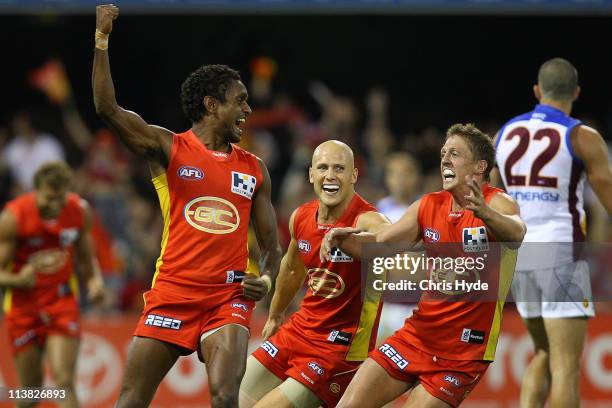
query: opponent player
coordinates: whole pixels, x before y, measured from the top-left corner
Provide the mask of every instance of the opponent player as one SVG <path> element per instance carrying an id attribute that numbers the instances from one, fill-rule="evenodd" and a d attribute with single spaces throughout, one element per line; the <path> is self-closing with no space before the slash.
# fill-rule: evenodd
<path id="1" fill-rule="evenodd" d="M 431 408 L 457 406 L 476 385 L 494 358 L 503 305 L 513 275 L 516 250 L 525 233 L 525 226 L 519 215 L 519 208 L 515 201 L 501 191 L 486 184 L 494 161 L 494 149 L 491 139 L 473 126 L 457 124 L 448 129 L 446 141 L 441 151 L 441 169 L 444 191 L 427 194 L 410 206 L 403 217 L 397 222 L 374 234 L 368 233 L 354 234 L 355 229 L 337 227 L 326 234 L 321 253 L 328 258 L 330 247 L 338 247 L 348 254 L 359 254 L 363 243 L 417 242 L 422 238 L 428 256 L 436 256 L 443 243 L 458 243 L 457 254 L 464 257 L 488 255 L 500 263 L 487 262 L 485 273 L 499 277 L 495 302 L 437 300 L 441 294 L 432 290 L 425 290 L 412 316 L 406 320 L 404 327 L 388 338 L 380 348 L 373 351 L 359 369 L 337 407 L 380 407 L 412 388 L 405 407 Z M 445 282 L 436 278 L 445 275 L 450 281 L 459 274 L 452 270 L 432 270 L 430 280 L 437 282 Z M 494 241 L 507 244 L 499 246 Z"/>
<path id="2" fill-rule="evenodd" d="M 377 326 L 381 306 L 379 294 L 368 290 L 363 301 L 361 295 L 361 263 L 338 250 L 334 250 L 328 262 L 320 262 L 319 246 L 326 231 L 331 227 L 350 226 L 373 232 L 390 222 L 355 192 L 354 185 L 357 180 L 357 170 L 354 166 L 353 152 L 346 144 L 334 140 L 324 142 L 315 149 L 309 173 L 310 182 L 319 198 L 301 206 L 293 212 L 289 224 L 292 239 L 282 262 L 267 321 L 263 331 L 264 343 L 248 359 L 246 373 L 241 386 L 240 407 L 304 407 L 335 406 L 358 367 L 375 344 Z M 285 310 L 301 287 L 308 276 L 308 290 L 298 311 L 281 327 Z"/>
<path id="3" fill-rule="evenodd" d="M 4 307 L 6 323 L 19 381 L 21 387 L 39 387 L 43 385 L 42 359 L 45 354 L 55 385 L 59 388 L 66 390 L 66 399 L 59 401 L 61 407 L 78 407 L 76 395 L 74 391 L 74 380 L 79 344 L 79 334 L 78 283 L 73 272 L 73 260 L 77 262 L 79 272 L 86 282 L 90 301 L 101 301 L 105 293 L 102 278 L 94 256 L 90 232 L 92 220 L 91 210 L 86 202 L 77 195 L 69 192 L 72 171 L 62 162 L 51 162 L 41 166 L 34 175 L 34 192 L 25 194 L 7 203 L 0 217 L 0 286 L 5 288 Z M 19 406 L 34 406 L 34 403 L 24 403 Z"/>
<path id="4" fill-rule="evenodd" d="M 277 272 L 282 254 L 278 242 L 275 213 L 270 201 L 271 186 L 268 171 L 261 160 L 232 143 L 240 141 L 243 125 L 251 110 L 247 102 L 247 92 L 237 72 L 224 65 L 201 66 L 183 82 L 181 97 L 184 111 L 192 123 L 192 129 L 179 134 L 145 123 L 141 117 L 118 106 L 111 77 L 108 53 L 108 38 L 119 12 L 114 5 L 97 6 L 96 43 L 93 72 L 93 92 L 97 112 L 133 152 L 147 159 L 158 194 L 165 224 L 162 239 L 162 247 L 151 290 L 145 294 L 145 305 L 128 357 L 124 379 L 117 407 L 148 407 L 160 382 L 180 355 L 197 351 L 206 365 L 213 407 L 235 407 L 238 403 L 238 390 L 245 368 L 250 320 L 254 304 L 270 291 L 273 274 Z M 250 220 L 254 226 L 262 254 L 261 277 L 244 274 L 248 260 L 247 233 Z"/>
<path id="5" fill-rule="evenodd" d="M 587 262 L 575 256 L 573 243 L 585 241 L 585 214 L 583 206 L 584 175 L 608 212 L 612 213 L 612 176 L 605 142 L 597 131 L 570 117 L 573 102 L 579 97 L 578 74 L 572 63 L 557 57 L 544 63 L 538 72 L 538 84 L 532 88 L 539 103 L 534 110 L 510 120 L 499 132 L 496 141 L 498 167 L 508 192 L 519 204 L 528 229 L 524 242 L 532 243 L 521 248 L 512 290 L 520 313 L 534 342 L 536 352 L 523 378 L 521 389 L 521 407 L 543 407 L 550 393 L 550 407 L 579 407 L 580 361 L 587 329 L 587 321 L 594 313 Z M 544 242 L 562 243 L 551 245 Z M 544 256 L 554 253 L 554 257 Z"/>

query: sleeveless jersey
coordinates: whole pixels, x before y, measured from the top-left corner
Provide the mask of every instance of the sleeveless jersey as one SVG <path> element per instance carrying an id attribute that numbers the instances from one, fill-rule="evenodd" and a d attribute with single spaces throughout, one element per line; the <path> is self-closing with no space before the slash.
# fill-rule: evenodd
<path id="1" fill-rule="evenodd" d="M 233 144 L 231 153 L 208 150 L 190 129 L 182 134 L 174 134 L 169 162 L 166 172 L 153 179 L 161 206 L 164 222 L 160 256 L 157 261 L 153 285 L 161 285 L 175 292 L 199 293 L 201 285 L 232 283 L 236 277 L 236 271 L 246 271 L 248 257 L 247 236 L 253 197 L 262 182 L 261 169 L 257 157 Z"/>
<path id="2" fill-rule="evenodd" d="M 488 281 L 496 285 L 498 301 L 481 302 L 483 301 L 440 300 L 440 293 L 432 290 L 424 291 L 418 304 L 411 317 L 407 319 L 402 330 L 410 344 L 433 355 L 452 360 L 494 360 L 496 346 L 500 331 L 504 301 L 510 287 L 516 260 L 516 251 L 497 245 L 488 245 L 496 239 L 480 219 L 476 218 L 472 211 L 452 212 L 453 197 L 450 192 L 443 191 L 424 195 L 421 200 L 418 212 L 418 221 L 427 257 L 447 257 L 448 251 L 442 256 L 439 251 L 447 251 L 443 243 L 455 243 L 453 257 L 484 257 L 489 260 L 483 263 L 486 267 L 480 271 L 480 276 L 495 277 Z M 499 190 L 484 184 L 483 193 L 487 204 Z"/>
<path id="3" fill-rule="evenodd" d="M 365 212 L 376 211 L 376 208 L 355 193 L 348 207 L 334 225 L 322 225 L 317 223 L 317 214 L 319 207 L 319 201 L 315 200 L 299 207 L 294 218 L 293 235 L 298 244 L 299 255 L 308 272 L 307 278 L 308 289 L 298 311 L 291 318 L 291 323 L 301 331 L 329 332 L 329 341 L 349 345 L 346 357 L 347 361 L 364 361 L 368 352 L 374 346 L 381 307 L 380 294 L 372 290 L 371 281 L 367 286 L 365 301 L 361 298 L 362 275 L 360 261 L 354 259 L 334 247 L 331 252 L 331 261 L 321 262 L 319 255 L 320 246 L 325 233 L 332 227 L 354 227 L 359 216 Z"/>
<path id="4" fill-rule="evenodd" d="M 36 204 L 35 193 L 31 192 L 18 197 L 6 204 L 6 208 L 13 213 L 17 224 L 17 244 L 11 270 L 16 274 L 33 257 L 46 257 L 49 261 L 48 268 L 36 271 L 36 283 L 33 289 L 11 288 L 6 290 L 4 302 L 4 309 L 7 313 L 13 309 L 20 310 L 30 309 L 34 311 L 56 298 L 71 292 L 76 295 L 78 291 L 78 284 L 73 274 L 73 245 L 79 236 L 84 223 L 84 211 L 80 203 L 81 199 L 78 195 L 72 193 L 68 194 L 66 203 L 56 219 L 43 219 Z"/>
<path id="5" fill-rule="evenodd" d="M 501 176 L 508 193 L 520 204 L 521 216 L 528 226 L 524 242 L 582 242 L 585 238 L 585 213 L 583 207 L 584 170 L 582 162 L 573 153 L 570 140 L 570 133 L 582 122 L 549 105 L 537 105 L 535 110 L 514 118 L 501 128 L 496 145 L 496 157 Z M 573 261 L 574 257 L 569 244 L 565 250 L 557 254 L 548 266 L 555 266 Z"/>

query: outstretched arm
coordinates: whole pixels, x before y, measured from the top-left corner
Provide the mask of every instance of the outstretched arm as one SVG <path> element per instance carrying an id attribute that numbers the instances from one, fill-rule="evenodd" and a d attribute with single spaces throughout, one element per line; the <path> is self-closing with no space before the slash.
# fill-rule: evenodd
<path id="1" fill-rule="evenodd" d="M 92 76 L 93 94 L 96 111 L 102 119 L 121 139 L 126 146 L 135 153 L 148 159 L 153 163 L 166 167 L 167 166 L 172 140 L 172 131 L 156 126 L 148 125 L 140 116 L 135 113 L 124 109 L 117 104 L 111 73 L 108 52 L 108 39 L 113 27 L 113 21 L 120 15 L 117 7 L 113 5 L 101 5 L 96 7 L 96 43 Z"/>
<path id="2" fill-rule="evenodd" d="M 279 244 L 276 217 L 274 209 L 271 202 L 271 181 L 267 168 L 260 159 L 259 164 L 262 172 L 263 180 L 262 184 L 253 197 L 252 222 L 259 246 L 261 251 L 260 266 L 261 278 L 245 279 L 243 286 L 245 286 L 245 295 L 248 295 L 247 289 L 252 289 L 253 293 L 251 297 L 258 301 L 272 290 L 272 283 L 275 281 L 282 255 L 282 251 Z M 251 288 L 247 287 L 251 282 L 254 286 Z M 261 284 L 268 286 L 263 288 Z"/>
<path id="3" fill-rule="evenodd" d="M 289 227 L 291 235 L 291 241 L 287 251 L 281 262 L 278 276 L 276 279 L 274 295 L 271 302 L 268 318 L 261 335 L 265 340 L 274 334 L 280 327 L 284 319 L 284 312 L 299 290 L 302 285 L 307 274 L 307 271 L 298 254 L 297 243 L 293 234 L 293 224 L 296 211 L 294 211 L 289 222 Z"/>

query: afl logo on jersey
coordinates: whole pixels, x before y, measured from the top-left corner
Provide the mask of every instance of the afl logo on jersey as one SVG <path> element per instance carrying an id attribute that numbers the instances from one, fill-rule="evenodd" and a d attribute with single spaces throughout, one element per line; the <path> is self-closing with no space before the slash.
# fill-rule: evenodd
<path id="1" fill-rule="evenodd" d="M 439 241 L 440 237 L 440 233 L 435 229 L 427 227 L 424 231 L 424 238 L 429 242 L 435 242 Z"/>
<path id="2" fill-rule="evenodd" d="M 204 172 L 199 169 L 195 167 L 189 166 L 183 166 L 178 169 L 178 176 L 186 180 L 202 180 L 204 176 Z"/>
<path id="3" fill-rule="evenodd" d="M 313 268 L 308 271 L 309 278 L 308 281 L 308 286 L 313 293 L 314 296 L 320 296 L 329 299 L 340 296 L 345 291 L 345 284 L 342 278 L 337 274 L 323 268 Z"/>
<path id="4" fill-rule="evenodd" d="M 311 250 L 311 245 L 307 240 L 303 240 L 301 238 L 298 242 L 298 250 L 303 253 L 309 253 Z"/>
<path id="5" fill-rule="evenodd" d="M 224 199 L 210 196 L 196 198 L 187 203 L 184 210 L 184 217 L 190 225 L 198 230 L 214 234 L 227 234 L 235 231 L 238 227 L 240 223 L 240 219 L 238 211 L 232 203 Z"/>

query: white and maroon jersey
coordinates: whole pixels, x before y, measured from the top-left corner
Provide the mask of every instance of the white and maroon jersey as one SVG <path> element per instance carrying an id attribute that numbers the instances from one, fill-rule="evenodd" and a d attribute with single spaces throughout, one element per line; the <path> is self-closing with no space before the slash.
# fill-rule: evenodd
<path id="1" fill-rule="evenodd" d="M 585 238 L 585 213 L 583 207 L 583 193 L 585 177 L 583 163 L 573 152 L 570 140 L 570 134 L 575 127 L 581 125 L 580 121 L 551 106 L 539 104 L 532 111 L 516 117 L 504 125 L 499 133 L 496 144 L 496 157 L 499 170 L 507 191 L 520 205 L 521 216 L 527 225 L 527 231 L 524 242 L 539 243 L 549 242 L 564 243 L 582 242 Z M 527 259 L 524 255 L 519 256 L 519 265 L 516 269 L 530 269 L 536 262 L 538 267 L 550 267 L 573 261 L 574 257 L 570 245 L 559 246 L 554 256 L 545 261 L 541 257 L 531 256 Z M 530 245 L 534 250 L 537 245 Z"/>

